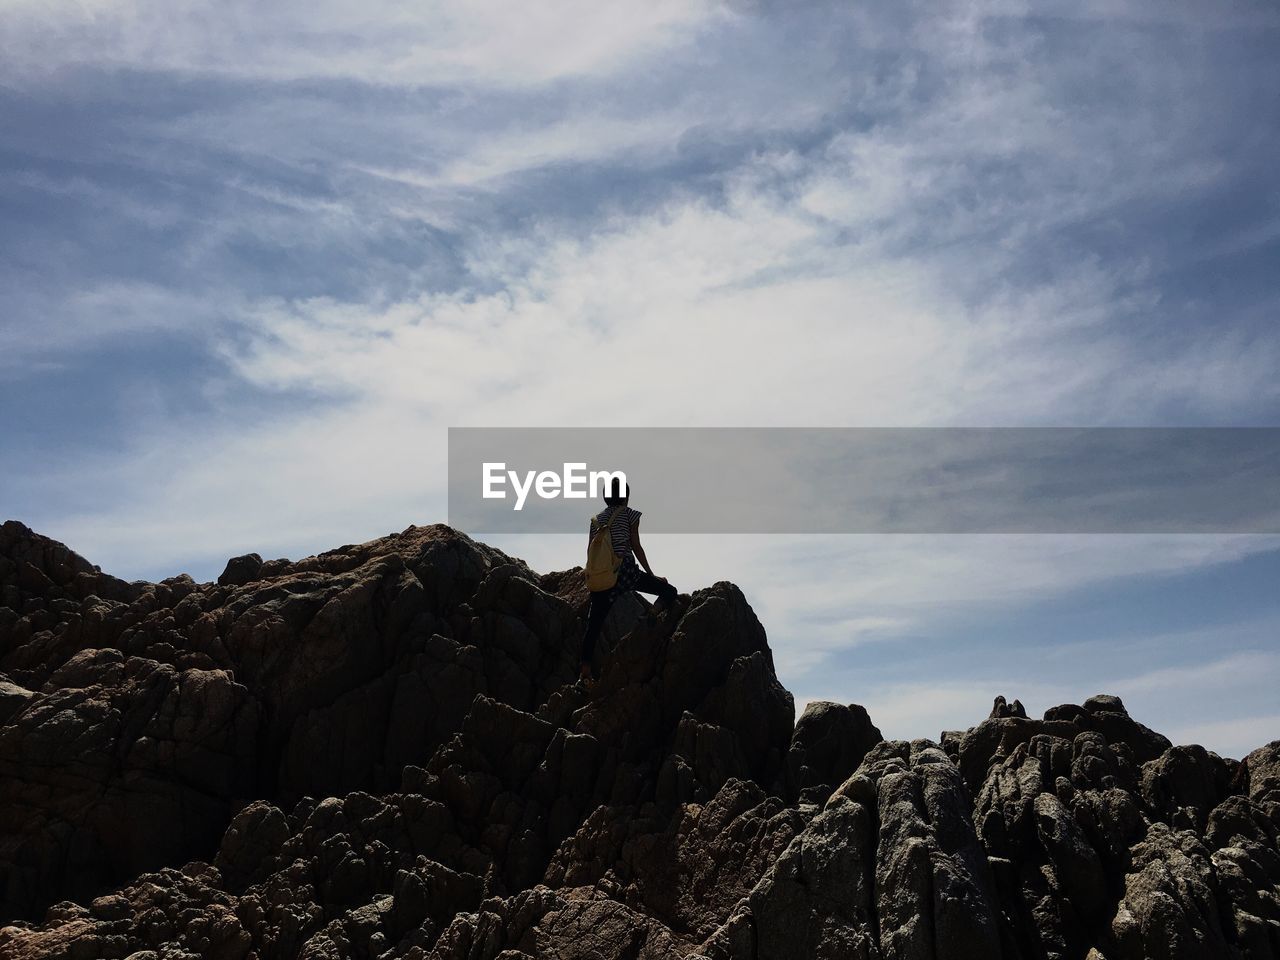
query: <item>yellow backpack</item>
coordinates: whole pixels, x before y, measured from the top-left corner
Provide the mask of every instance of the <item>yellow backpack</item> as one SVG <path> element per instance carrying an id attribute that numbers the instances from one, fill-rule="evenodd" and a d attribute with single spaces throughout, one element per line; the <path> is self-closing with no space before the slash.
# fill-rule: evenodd
<path id="1" fill-rule="evenodd" d="M 611 537 L 611 527 L 614 519 L 622 508 L 621 506 L 615 509 L 592 536 L 589 542 L 584 574 L 589 591 L 595 592 L 610 589 L 617 584 L 617 574 L 622 558 L 615 553 Z"/>

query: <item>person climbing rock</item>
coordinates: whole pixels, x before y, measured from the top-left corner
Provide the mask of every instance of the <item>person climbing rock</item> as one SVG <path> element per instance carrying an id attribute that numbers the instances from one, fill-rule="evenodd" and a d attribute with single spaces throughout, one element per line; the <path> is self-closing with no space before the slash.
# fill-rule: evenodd
<path id="1" fill-rule="evenodd" d="M 640 540 L 639 525 L 642 512 L 629 507 L 629 485 L 615 479 L 604 499 L 605 509 L 591 518 L 588 533 L 588 560 L 585 573 L 590 591 L 589 615 L 581 650 L 580 681 L 585 682 L 597 678 L 593 662 L 594 647 L 612 606 L 622 593 L 629 590 L 656 595 L 665 606 L 672 606 L 679 592 L 665 578 L 654 575 Z"/>

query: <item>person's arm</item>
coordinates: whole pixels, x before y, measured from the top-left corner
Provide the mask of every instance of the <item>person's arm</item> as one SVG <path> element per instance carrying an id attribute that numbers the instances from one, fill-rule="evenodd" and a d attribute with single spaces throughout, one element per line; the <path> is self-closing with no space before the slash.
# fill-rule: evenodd
<path id="1" fill-rule="evenodd" d="M 639 529 L 639 517 L 632 524 L 630 529 L 631 537 L 631 547 L 633 552 L 644 570 L 651 575 L 655 576 L 646 556 L 640 540 Z M 665 578 L 657 578 L 665 581 Z"/>

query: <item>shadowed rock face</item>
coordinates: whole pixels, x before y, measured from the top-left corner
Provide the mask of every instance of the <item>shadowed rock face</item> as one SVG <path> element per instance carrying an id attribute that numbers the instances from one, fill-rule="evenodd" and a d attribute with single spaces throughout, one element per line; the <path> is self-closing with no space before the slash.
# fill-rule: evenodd
<path id="1" fill-rule="evenodd" d="M 1097 696 L 1032 717 L 1000 696 L 988 720 L 933 741 L 885 741 L 861 706 L 812 703 L 795 722 L 792 698 L 778 683 L 764 631 L 736 586 L 718 582 L 654 616 L 641 599 L 619 601 L 601 646 L 602 679 L 590 694 L 573 685 L 586 596 L 574 571 L 544 575 L 443 525 L 416 529 L 295 562 L 235 557 L 217 583 L 124 583 L 16 522 L 0 527 L 0 924 L 0 957 L 303 958 L 785 958 L 1259 958 L 1280 958 L 1280 740 L 1238 762 L 1169 741 L 1132 719 L 1116 696 Z"/>

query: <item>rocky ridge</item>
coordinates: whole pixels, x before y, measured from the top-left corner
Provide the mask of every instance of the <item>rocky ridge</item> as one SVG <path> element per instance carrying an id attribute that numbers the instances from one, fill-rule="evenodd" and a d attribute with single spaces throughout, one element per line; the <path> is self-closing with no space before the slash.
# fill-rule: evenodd
<path id="1" fill-rule="evenodd" d="M 444 525 L 417 528 L 298 561 L 234 558 L 216 584 L 179 576 L 154 584 L 116 580 L 63 546 L 11 520 L 0 528 L 0 925 L 0 957 L 269 958 L 734 958 L 1088 958 L 1280 958 L 1280 740 L 1239 761 L 1169 741 L 1131 718 L 1117 697 L 1098 696 L 1033 717 L 999 697 L 988 719 L 935 740 L 885 741 L 861 706 L 815 703 L 795 722 L 792 698 L 778 683 L 764 631 L 738 588 L 720 582 L 657 614 L 638 598 L 618 603 L 602 646 L 602 681 L 590 695 L 572 684 L 586 598 L 575 570 L 545 575 Z"/>

